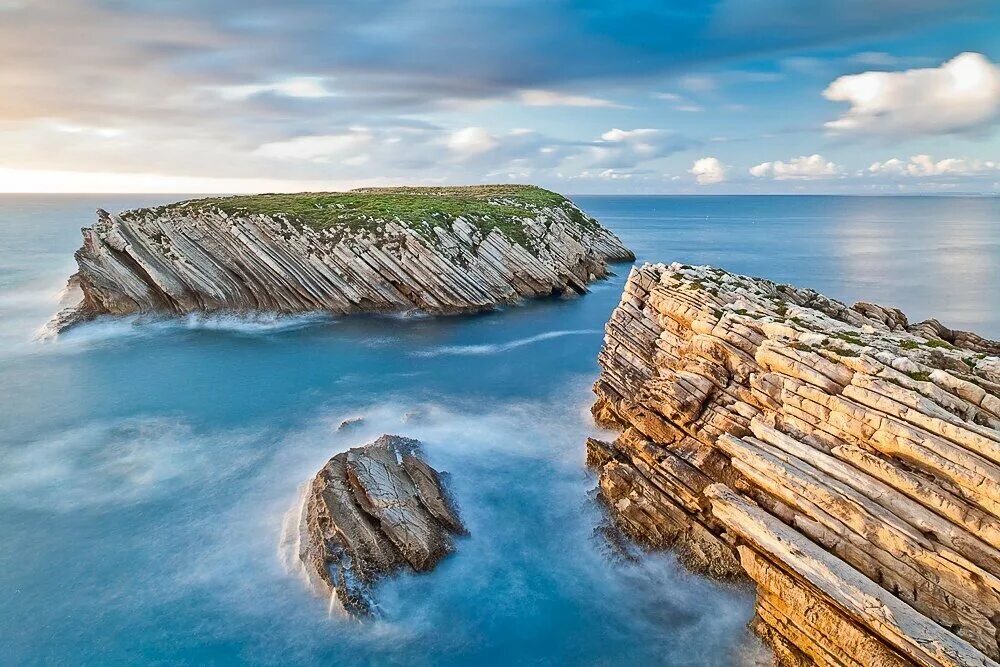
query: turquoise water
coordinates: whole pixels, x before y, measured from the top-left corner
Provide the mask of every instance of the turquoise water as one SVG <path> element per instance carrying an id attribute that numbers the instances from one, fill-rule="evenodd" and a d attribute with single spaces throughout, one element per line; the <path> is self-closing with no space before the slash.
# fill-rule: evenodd
<path id="1" fill-rule="evenodd" d="M 213 662 L 375 664 L 738 664 L 756 649 L 743 630 L 753 608 L 751 595 L 688 575 L 668 554 L 650 555 L 637 564 L 611 559 L 592 532 L 602 517 L 590 494 L 596 481 L 583 467 L 583 438 L 596 432 L 586 416 L 603 324 L 617 301 L 628 266 L 584 298 L 540 301 L 486 315 L 458 318 L 192 318 L 178 321 L 100 322 L 77 329 L 56 342 L 32 343 L 32 334 L 53 312 L 80 236 L 98 206 L 115 209 L 165 202 L 173 197 L 0 197 L 0 640 L 2 663 Z M 577 202 L 613 229 L 645 260 L 703 263 L 816 288 L 840 299 L 864 299 L 900 306 L 916 319 L 935 315 L 947 324 L 1000 336 L 1000 200 L 967 198 L 727 197 L 578 197 Z M 448 471 L 472 535 L 431 575 L 396 577 L 378 588 L 385 620 L 364 625 L 334 617 L 282 564 L 278 547 L 285 513 L 296 503 L 298 487 L 334 453 L 386 431 L 420 438 L 432 465 Z M 367 418 L 361 430 L 338 434 L 336 424 L 355 415 Z"/>

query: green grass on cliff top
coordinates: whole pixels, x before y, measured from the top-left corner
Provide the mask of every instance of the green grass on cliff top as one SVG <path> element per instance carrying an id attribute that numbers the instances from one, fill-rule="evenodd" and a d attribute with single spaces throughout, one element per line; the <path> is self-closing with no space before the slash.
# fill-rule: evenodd
<path id="1" fill-rule="evenodd" d="M 563 207 L 576 224 L 592 227 L 596 222 L 580 213 L 561 195 L 535 186 L 519 185 L 485 185 L 479 186 L 371 188 L 343 192 L 243 195 L 197 199 L 169 205 L 166 209 L 179 210 L 220 209 L 231 215 L 248 214 L 283 215 L 293 222 L 319 229 L 352 230 L 374 230 L 383 223 L 390 220 L 428 232 L 438 222 L 448 222 L 460 216 L 487 233 L 495 227 L 517 241 L 525 241 L 525 235 L 519 218 L 533 217 L 539 209 L 547 207 Z"/>

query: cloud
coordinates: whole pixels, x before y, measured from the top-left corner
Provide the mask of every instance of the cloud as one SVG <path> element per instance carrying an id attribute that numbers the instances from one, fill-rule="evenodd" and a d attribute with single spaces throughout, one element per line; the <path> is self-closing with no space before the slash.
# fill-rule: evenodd
<path id="1" fill-rule="evenodd" d="M 774 180 L 805 180 L 829 178 L 843 175 L 842 169 L 832 161 L 828 161 L 819 154 L 814 154 L 810 156 L 802 156 L 791 159 L 787 162 L 779 161 L 761 163 L 750 168 L 749 173 L 756 178 L 770 178 Z"/>
<path id="2" fill-rule="evenodd" d="M 678 80 L 678 85 L 687 90 L 693 92 L 699 92 L 701 93 L 713 91 L 717 86 L 717 82 L 713 77 L 705 75 L 687 75 Z"/>
<path id="3" fill-rule="evenodd" d="M 882 162 L 874 162 L 867 170 L 870 175 L 882 175 L 918 177 L 927 177 L 957 175 L 982 175 L 1000 171 L 1000 163 L 988 160 L 970 160 L 958 158 L 948 158 L 936 161 L 930 155 L 923 154 L 910 157 L 908 161 L 893 158 Z"/>
<path id="4" fill-rule="evenodd" d="M 844 49 L 846 39 L 878 45 L 869 37 L 947 18 L 949 23 L 984 14 L 996 3 L 989 0 L 818 0 L 804 13 L 794 0 L 720 0 L 714 3 L 634 0 L 620 3 L 519 0 L 474 4 L 457 0 L 337 0 L 287 0 L 281 3 L 249 3 L 239 0 L 61 0 L 57 2 L 0 1 L 0 147 L 0 165 L 27 170 L 137 172 L 190 177 L 246 179 L 267 178 L 319 182 L 374 178 L 402 182 L 430 179 L 473 181 L 495 174 L 522 174 L 558 185 L 559 173 L 635 173 L 636 166 L 664 171 L 665 166 L 649 164 L 700 143 L 666 130 L 642 133 L 628 128 L 658 126 L 657 109 L 629 111 L 616 121 L 627 137 L 600 138 L 590 111 L 637 99 L 654 85 L 668 85 L 686 99 L 667 100 L 677 111 L 728 110 L 725 89 L 775 77 L 774 73 L 726 69 L 730 67 L 765 68 L 765 60 L 806 47 L 811 54 Z M 517 124 L 531 124 L 536 105 L 560 108 L 559 136 L 505 133 L 507 121 L 469 112 L 499 101 L 520 103 Z M 736 132 L 728 127 L 704 127 L 704 137 Z M 362 121 L 371 138 L 350 129 Z M 483 126 L 477 134 L 465 126 Z"/>
<path id="5" fill-rule="evenodd" d="M 603 133 L 598 141 L 590 142 L 586 156 L 591 166 L 602 166 L 606 168 L 628 168 L 644 162 L 668 156 L 683 150 L 696 146 L 697 142 L 690 139 L 662 129 L 642 128 L 627 130 L 615 128 Z"/>
<path id="6" fill-rule="evenodd" d="M 1000 68 L 978 53 L 965 52 L 935 68 L 912 69 L 899 72 L 883 72 L 873 71 L 839 77 L 828 86 L 822 95 L 832 101 L 850 103 L 850 109 L 839 118 L 824 124 L 829 131 L 836 134 L 908 136 L 962 132 L 989 126 L 1000 117 Z"/>
<path id="7" fill-rule="evenodd" d="M 612 108 L 618 108 L 622 106 L 609 100 L 587 96 L 567 94 L 553 91 L 535 89 L 537 90 L 523 90 L 518 93 L 518 101 L 527 106 L 547 107 L 552 106 L 585 107 Z"/>
<path id="8" fill-rule="evenodd" d="M 452 133 L 448 138 L 447 143 L 449 149 L 461 158 L 472 156 L 491 151 L 499 145 L 499 141 L 485 129 L 481 127 L 468 127 Z"/>
<path id="9" fill-rule="evenodd" d="M 303 76 L 299 77 L 293 77 L 269 83 L 231 86 L 224 86 L 217 89 L 218 94 L 225 99 L 244 100 L 253 96 L 267 93 L 294 98 L 312 99 L 330 97 L 334 95 L 326 86 L 325 78 L 320 77 Z"/>
<path id="10" fill-rule="evenodd" d="M 671 108 L 676 111 L 696 113 L 706 110 L 702 105 L 696 103 L 681 95 L 667 92 L 652 93 L 653 98 L 665 101 L 671 103 Z"/>
<path id="11" fill-rule="evenodd" d="M 695 178 L 696 182 L 700 185 L 708 185 L 720 183 L 725 180 L 726 172 L 725 166 L 715 157 L 704 157 L 695 161 L 689 171 Z"/>
<path id="12" fill-rule="evenodd" d="M 352 128 L 348 132 L 340 134 L 313 136 L 301 136 L 285 141 L 267 143 L 260 146 L 253 152 L 255 156 L 283 160 L 306 160 L 320 162 L 328 162 L 339 159 L 348 164 L 347 160 L 354 159 L 356 164 L 358 153 L 370 145 L 374 139 L 373 134 L 367 128 Z"/>

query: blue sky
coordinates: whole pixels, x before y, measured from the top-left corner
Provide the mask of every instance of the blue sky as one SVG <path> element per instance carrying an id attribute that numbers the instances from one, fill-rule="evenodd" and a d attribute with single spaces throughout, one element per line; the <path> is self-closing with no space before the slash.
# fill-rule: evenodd
<path id="1" fill-rule="evenodd" d="M 528 181 L 569 193 L 1000 193 L 1000 2 L 953 0 L 719 0 L 715 2 L 522 0 L 381 0 L 255 2 L 235 0 L 0 0 L 0 191 L 234 191 L 338 189 L 361 185 Z"/>

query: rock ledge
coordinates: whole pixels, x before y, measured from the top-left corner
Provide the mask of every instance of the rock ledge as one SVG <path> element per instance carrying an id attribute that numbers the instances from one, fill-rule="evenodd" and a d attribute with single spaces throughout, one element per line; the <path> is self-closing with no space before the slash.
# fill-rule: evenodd
<path id="1" fill-rule="evenodd" d="M 588 463 L 600 471 L 600 491 L 620 526 L 648 546 L 677 548 L 690 567 L 721 577 L 751 578 L 758 590 L 754 628 L 774 650 L 779 665 L 997 665 L 1000 646 L 1000 344 L 968 332 L 950 331 L 934 320 L 911 325 L 901 311 L 862 302 L 851 307 L 813 292 L 705 267 L 646 265 L 631 272 L 621 301 L 607 325 L 593 412 L 599 424 L 623 431 L 615 442 L 588 441 Z"/>

